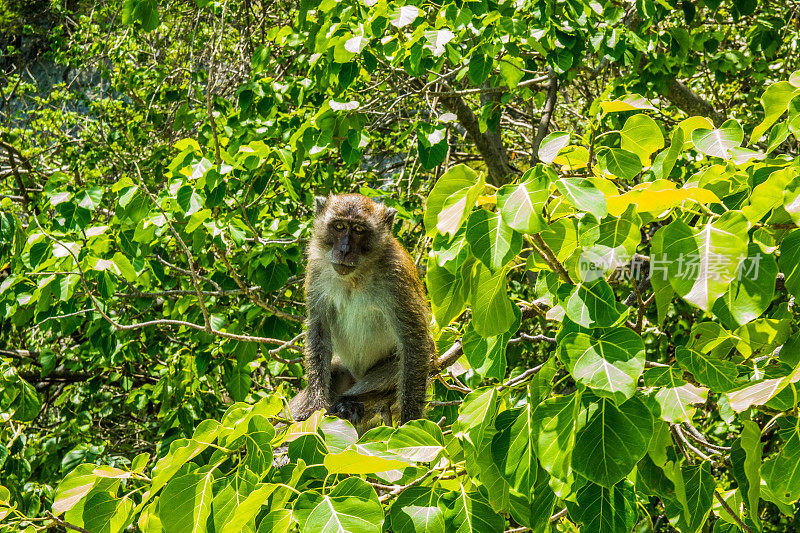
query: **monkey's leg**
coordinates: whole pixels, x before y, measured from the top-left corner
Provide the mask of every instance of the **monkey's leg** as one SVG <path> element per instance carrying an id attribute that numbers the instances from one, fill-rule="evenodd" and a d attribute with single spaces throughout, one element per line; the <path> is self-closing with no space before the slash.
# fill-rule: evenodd
<path id="1" fill-rule="evenodd" d="M 348 370 L 344 367 L 338 359 L 334 359 L 331 364 L 331 368 L 330 372 L 331 376 L 330 380 L 331 395 L 334 399 L 338 399 L 342 394 L 355 384 L 355 380 Z M 301 391 L 293 398 L 289 402 L 289 412 L 294 420 L 306 420 L 314 411 L 318 410 L 310 400 L 310 386 Z"/>
<path id="2" fill-rule="evenodd" d="M 350 388 L 343 392 L 332 408 L 332 413 L 357 425 L 365 418 L 365 414 L 373 414 L 379 411 L 385 403 L 393 403 L 395 399 L 398 368 L 397 358 L 393 356 L 380 362 L 368 370 L 364 376 L 353 384 Z"/>

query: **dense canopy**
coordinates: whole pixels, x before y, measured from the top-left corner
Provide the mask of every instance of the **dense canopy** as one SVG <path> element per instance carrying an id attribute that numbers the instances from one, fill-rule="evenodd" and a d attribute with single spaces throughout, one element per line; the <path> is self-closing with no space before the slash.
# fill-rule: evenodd
<path id="1" fill-rule="evenodd" d="M 795 299 L 800 293 L 800 3 L 714 0 L 338 0 L 0 0 L 0 531 L 193 532 L 535 531 L 728 533 L 797 530 L 800 493 L 800 336 Z M 304 386 L 304 259 L 315 195 L 356 191 L 398 210 L 393 232 L 410 252 L 426 284 L 439 359 L 428 390 L 427 418 L 396 427 L 380 425 L 359 434 L 349 422 L 318 412 L 303 423 L 286 419 L 282 406 Z"/>

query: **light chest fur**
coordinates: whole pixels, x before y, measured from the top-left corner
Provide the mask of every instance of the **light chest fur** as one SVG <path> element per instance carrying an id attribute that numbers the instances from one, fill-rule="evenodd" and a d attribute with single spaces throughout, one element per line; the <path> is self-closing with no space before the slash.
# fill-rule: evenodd
<path id="1" fill-rule="evenodd" d="M 339 357 L 343 363 L 357 379 L 361 378 L 372 366 L 396 350 L 398 340 L 384 311 L 389 307 L 375 296 L 376 290 L 368 285 L 360 285 L 350 276 L 342 277 L 329 266 L 321 274 L 321 285 L 328 288 L 322 296 L 329 310 L 333 355 Z"/>

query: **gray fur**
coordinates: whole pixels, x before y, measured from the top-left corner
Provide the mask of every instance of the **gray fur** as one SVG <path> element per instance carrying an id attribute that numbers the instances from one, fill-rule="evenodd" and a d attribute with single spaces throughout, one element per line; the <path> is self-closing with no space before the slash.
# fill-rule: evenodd
<path id="1" fill-rule="evenodd" d="M 340 195 L 327 198 L 316 214 L 312 239 L 309 245 L 306 290 L 308 321 L 306 365 L 308 388 L 292 401 L 289 408 L 296 419 L 302 419 L 322 407 L 356 423 L 380 412 L 386 417 L 387 407 L 397 403 L 401 423 L 422 417 L 430 368 L 435 356 L 435 346 L 429 332 L 429 310 L 426 297 L 415 267 L 408 254 L 390 233 L 395 211 L 359 195 Z M 330 222 L 344 220 L 367 225 L 371 230 L 354 272 L 344 275 L 338 274 L 331 265 L 331 237 Z M 331 360 L 337 358 L 332 371 Z"/>

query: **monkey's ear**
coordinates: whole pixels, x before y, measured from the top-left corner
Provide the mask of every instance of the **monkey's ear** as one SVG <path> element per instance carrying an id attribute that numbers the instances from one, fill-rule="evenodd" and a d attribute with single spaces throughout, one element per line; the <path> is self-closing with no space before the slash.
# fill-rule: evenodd
<path id="1" fill-rule="evenodd" d="M 314 200 L 314 214 L 319 215 L 324 209 L 326 205 L 328 198 L 323 196 L 316 196 Z"/>
<path id="2" fill-rule="evenodd" d="M 390 207 L 386 207 L 383 219 L 387 227 L 391 229 L 394 223 L 395 217 L 397 213 L 396 209 Z"/>

